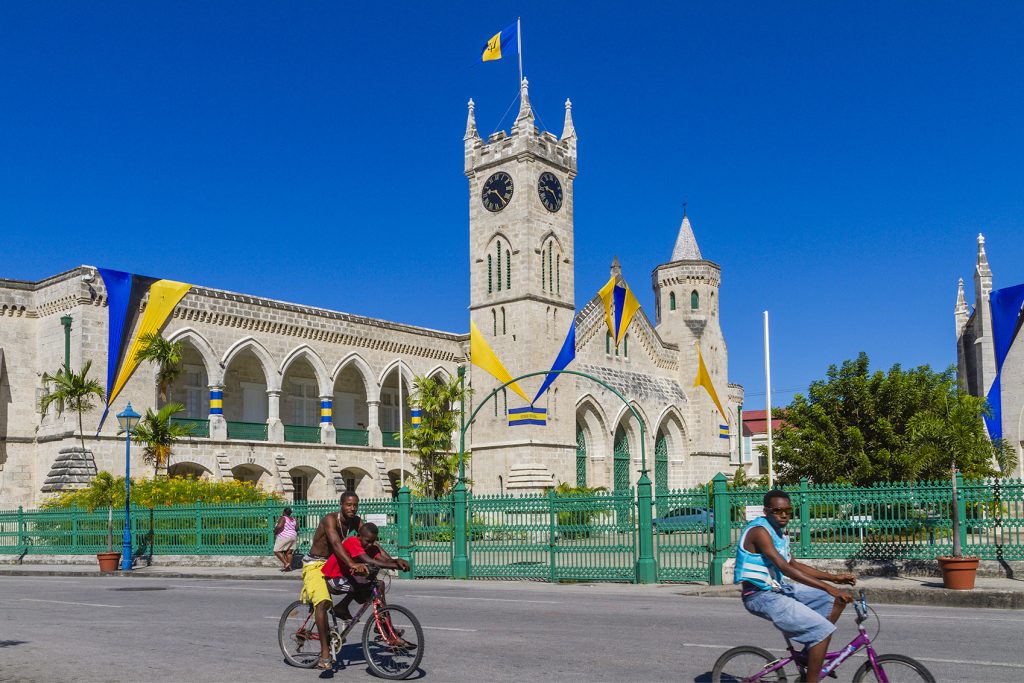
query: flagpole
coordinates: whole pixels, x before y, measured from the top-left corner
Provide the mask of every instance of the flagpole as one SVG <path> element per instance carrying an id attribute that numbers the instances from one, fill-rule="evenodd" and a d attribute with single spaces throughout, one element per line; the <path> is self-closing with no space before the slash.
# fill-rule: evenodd
<path id="1" fill-rule="evenodd" d="M 517 16 L 517 42 L 520 80 L 519 82 L 521 87 L 523 80 L 522 51 L 521 44 L 521 18 Z"/>
<path id="2" fill-rule="evenodd" d="M 771 407 L 771 386 L 770 363 L 769 336 L 769 320 L 767 309 L 764 313 L 764 344 L 765 366 L 766 388 L 766 412 L 767 434 L 767 453 L 768 475 L 769 488 L 774 488 L 773 459 L 773 437 Z"/>
<path id="3" fill-rule="evenodd" d="M 398 395 L 399 417 L 400 465 L 400 488 L 404 488 L 404 415 L 402 393 L 403 384 L 402 371 L 402 360 L 398 359 Z"/>

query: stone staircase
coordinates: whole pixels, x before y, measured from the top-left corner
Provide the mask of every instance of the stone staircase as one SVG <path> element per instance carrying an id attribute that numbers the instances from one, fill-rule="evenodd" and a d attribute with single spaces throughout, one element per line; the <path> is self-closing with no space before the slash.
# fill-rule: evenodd
<path id="1" fill-rule="evenodd" d="M 61 448 L 41 489 L 44 492 L 57 492 L 67 490 L 85 488 L 98 472 L 92 452 L 86 448 L 83 452 L 81 447 Z"/>

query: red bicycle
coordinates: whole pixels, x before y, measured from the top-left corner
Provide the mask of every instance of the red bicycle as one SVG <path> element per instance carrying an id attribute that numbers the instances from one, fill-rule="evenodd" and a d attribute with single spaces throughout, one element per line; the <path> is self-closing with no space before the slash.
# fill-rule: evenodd
<path id="1" fill-rule="evenodd" d="M 371 578 L 369 586 L 372 595 L 360 608 L 351 621 L 339 623 L 333 609 L 329 610 L 329 646 L 332 657 L 335 661 L 348 635 L 368 610 L 371 614 L 364 627 L 362 637 L 362 648 L 367 663 L 374 675 L 391 680 L 405 679 L 417 670 L 423 656 L 423 630 L 417 618 L 406 608 L 384 602 L 379 578 Z M 313 605 L 297 600 L 286 608 L 279 621 L 278 638 L 281 650 L 288 664 L 303 668 L 315 668 L 320 654 L 320 638 L 315 626 Z"/>

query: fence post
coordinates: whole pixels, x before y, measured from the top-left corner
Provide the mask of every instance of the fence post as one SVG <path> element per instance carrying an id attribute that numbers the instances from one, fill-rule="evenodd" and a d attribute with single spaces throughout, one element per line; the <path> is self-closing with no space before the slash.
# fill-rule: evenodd
<path id="1" fill-rule="evenodd" d="M 76 506 L 71 509 L 71 541 L 72 551 L 77 550 L 78 542 L 78 510 Z"/>
<path id="2" fill-rule="evenodd" d="M 730 507 L 727 490 L 727 477 L 720 471 L 712 480 L 712 504 L 714 516 L 714 525 L 711 551 L 712 555 L 710 585 L 724 585 L 724 565 L 728 557 L 727 551 L 731 543 Z"/>
<path id="3" fill-rule="evenodd" d="M 963 487 L 963 477 L 961 471 L 955 473 L 957 489 L 960 494 L 957 501 L 957 512 L 960 520 L 959 529 L 959 543 L 962 550 L 967 545 L 967 537 L 966 498 Z M 966 553 L 965 549 L 960 551 Z"/>
<path id="4" fill-rule="evenodd" d="M 467 490 L 464 482 L 460 480 L 455 487 L 453 499 L 454 507 L 454 541 L 455 545 L 453 551 L 452 567 L 453 579 L 468 579 L 470 570 L 467 552 Z"/>
<path id="5" fill-rule="evenodd" d="M 196 532 L 195 537 L 195 554 L 197 555 L 201 554 L 203 545 L 202 542 L 203 525 L 202 512 L 202 501 L 197 501 L 195 504 L 195 528 Z"/>
<path id="6" fill-rule="evenodd" d="M 398 557 L 408 562 L 411 569 L 407 572 L 400 572 L 401 578 L 411 579 L 415 578 L 414 555 L 411 540 L 411 496 L 409 487 L 404 486 L 399 489 L 397 503 L 398 546 L 397 551 Z"/>
<path id="7" fill-rule="evenodd" d="M 557 519 L 555 489 L 549 487 L 548 492 L 549 518 L 549 579 L 552 583 L 557 582 L 556 549 Z"/>
<path id="8" fill-rule="evenodd" d="M 19 505 L 18 510 L 18 548 L 27 548 L 24 514 L 23 507 Z"/>
<path id="9" fill-rule="evenodd" d="M 799 511 L 800 517 L 800 557 L 805 558 L 809 557 L 811 541 L 809 524 L 810 518 L 809 483 L 807 477 L 802 477 L 800 481 L 799 494 L 800 498 L 799 503 L 800 507 Z"/>
<path id="10" fill-rule="evenodd" d="M 657 582 L 657 566 L 653 553 L 652 484 L 645 470 L 637 482 L 637 496 L 638 514 L 637 519 L 639 527 L 637 531 L 639 538 L 639 554 L 636 574 L 638 583 L 648 584 Z"/>
<path id="11" fill-rule="evenodd" d="M 276 523 L 274 508 L 276 507 L 273 500 L 268 498 L 266 502 L 268 526 L 268 535 L 269 553 L 272 555 L 275 543 L 275 537 L 274 530 Z"/>

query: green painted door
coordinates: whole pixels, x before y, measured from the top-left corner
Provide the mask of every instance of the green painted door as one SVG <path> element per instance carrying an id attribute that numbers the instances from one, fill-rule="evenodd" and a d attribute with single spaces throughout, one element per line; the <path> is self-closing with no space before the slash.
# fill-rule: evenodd
<path id="1" fill-rule="evenodd" d="M 587 486 L 587 456 L 585 435 L 583 430 L 578 427 L 577 432 L 576 469 L 576 486 L 583 487 Z"/>

